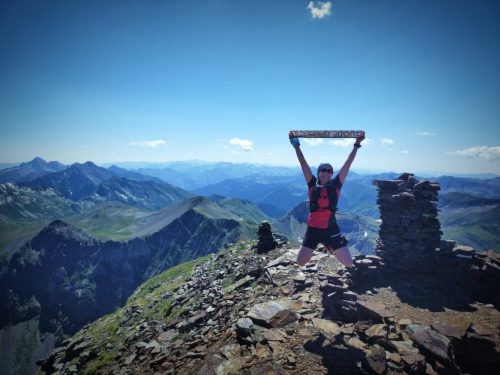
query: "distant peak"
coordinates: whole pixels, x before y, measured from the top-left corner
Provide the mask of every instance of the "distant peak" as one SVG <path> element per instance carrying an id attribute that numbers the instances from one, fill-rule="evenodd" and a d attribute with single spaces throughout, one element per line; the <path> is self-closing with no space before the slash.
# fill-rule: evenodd
<path id="1" fill-rule="evenodd" d="M 84 168 L 83 169 L 93 168 L 91 169 L 97 168 L 101 168 L 97 166 L 97 165 L 90 161 L 88 161 L 84 163 L 75 163 L 70 166 L 73 168 L 80 169 Z"/>
<path id="2" fill-rule="evenodd" d="M 47 163 L 43 158 L 39 157 L 35 157 L 34 159 L 27 163 L 25 164 L 31 165 L 35 167 L 43 167 L 47 165 Z"/>
<path id="3" fill-rule="evenodd" d="M 58 219 L 53 221 L 46 227 L 57 228 L 61 228 L 68 227 L 71 225 L 66 222 L 62 220 Z"/>

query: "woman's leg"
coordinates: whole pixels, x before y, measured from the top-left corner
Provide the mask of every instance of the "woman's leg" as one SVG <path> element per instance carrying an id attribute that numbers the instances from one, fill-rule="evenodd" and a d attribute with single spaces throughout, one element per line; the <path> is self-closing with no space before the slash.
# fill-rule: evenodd
<path id="1" fill-rule="evenodd" d="M 297 258 L 297 262 L 299 266 L 303 266 L 308 263 L 311 258 L 313 254 L 314 250 L 308 247 L 302 246 L 299 251 Z"/>
<path id="2" fill-rule="evenodd" d="M 344 265 L 345 267 L 349 268 L 353 266 L 352 258 L 348 248 L 349 247 L 345 246 L 334 251 L 334 254 L 338 261 Z"/>

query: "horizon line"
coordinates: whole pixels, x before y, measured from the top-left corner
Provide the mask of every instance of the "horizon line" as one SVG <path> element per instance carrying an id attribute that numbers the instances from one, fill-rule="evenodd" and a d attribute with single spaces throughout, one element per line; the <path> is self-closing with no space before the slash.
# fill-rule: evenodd
<path id="1" fill-rule="evenodd" d="M 216 164 L 249 165 L 278 168 L 278 167 L 287 168 L 295 168 L 300 169 L 300 166 L 282 164 L 260 163 L 243 162 L 221 161 L 210 161 L 198 159 L 169 160 L 167 161 L 125 161 L 103 162 L 96 162 L 89 160 L 81 162 L 63 163 L 57 160 L 48 161 L 41 157 L 37 156 L 28 161 L 18 162 L 0 162 L 0 165 L 10 165 L 10 166 L 0 169 L 1 170 L 18 166 L 24 163 L 28 163 L 37 158 L 39 158 L 47 162 L 58 162 L 64 165 L 69 166 L 76 164 L 83 164 L 87 162 L 91 162 L 99 166 L 111 166 L 119 164 L 140 164 L 163 165 L 177 163 L 193 163 Z M 476 176 L 480 175 L 500 177 L 500 174 L 489 172 L 457 172 L 443 171 L 423 170 L 421 169 L 410 172 L 406 171 L 398 172 L 376 168 L 360 168 L 352 167 L 350 171 L 360 174 L 374 173 L 378 174 L 385 173 L 392 173 L 396 174 L 401 173 L 412 173 L 416 175 L 422 174 L 429 175 L 433 177 L 450 176 L 455 176 L 459 177 L 464 176 Z"/>

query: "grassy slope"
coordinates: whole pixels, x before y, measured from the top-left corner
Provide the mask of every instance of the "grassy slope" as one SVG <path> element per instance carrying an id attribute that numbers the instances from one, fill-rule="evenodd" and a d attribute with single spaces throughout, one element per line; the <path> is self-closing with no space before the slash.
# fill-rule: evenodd
<path id="1" fill-rule="evenodd" d="M 441 222 L 444 238 L 456 241 L 473 247 L 479 250 L 485 250 L 492 249 L 497 252 L 500 252 L 500 205 L 495 206 L 473 208 L 473 207 L 444 210 L 440 213 L 439 218 Z"/>
<path id="2" fill-rule="evenodd" d="M 176 306 L 167 317 L 165 314 L 173 302 L 173 298 L 169 296 L 171 292 L 189 278 L 194 267 L 208 259 L 213 255 L 210 255 L 178 265 L 148 280 L 139 286 L 123 307 L 118 309 L 114 312 L 95 321 L 74 336 L 75 341 L 83 337 L 90 339 L 92 347 L 100 348 L 98 357 L 87 363 L 82 371 L 82 375 L 89 375 L 94 374 L 102 367 L 113 360 L 118 351 L 114 349 L 105 351 L 105 344 L 115 345 L 124 341 L 127 333 L 121 327 L 130 317 L 128 312 L 134 305 L 142 309 L 141 317 L 157 320 L 164 320 L 168 323 L 172 319 L 178 316 L 191 305 L 196 303 L 196 297 L 186 305 Z M 241 250 L 249 246 L 248 242 L 243 242 L 235 245 L 237 249 Z M 226 253 L 226 249 L 218 253 Z"/>

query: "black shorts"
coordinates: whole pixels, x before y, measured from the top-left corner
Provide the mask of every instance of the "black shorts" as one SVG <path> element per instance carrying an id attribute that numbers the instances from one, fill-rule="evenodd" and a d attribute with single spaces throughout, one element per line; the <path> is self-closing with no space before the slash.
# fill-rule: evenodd
<path id="1" fill-rule="evenodd" d="M 302 244 L 304 246 L 313 249 L 315 249 L 319 243 L 323 243 L 327 247 L 331 248 L 332 250 L 336 250 L 345 246 L 347 246 L 348 242 L 345 237 L 340 234 L 340 229 L 336 223 L 335 223 L 327 228 L 318 228 L 308 227 L 304 236 Z"/>

